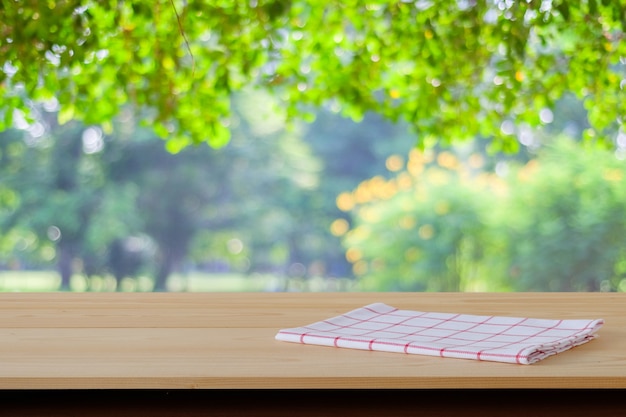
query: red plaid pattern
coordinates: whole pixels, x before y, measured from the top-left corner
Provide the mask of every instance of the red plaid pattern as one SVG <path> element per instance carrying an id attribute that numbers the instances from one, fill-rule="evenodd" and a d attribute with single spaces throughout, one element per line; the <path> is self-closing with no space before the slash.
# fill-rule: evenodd
<path id="1" fill-rule="evenodd" d="M 382 303 L 374 303 L 338 316 L 300 327 L 280 330 L 275 337 L 281 341 L 356 349 L 502 362 L 522 364 L 531 364 L 550 356 L 587 342 L 597 337 L 596 333 L 604 323 L 603 319 L 589 320 L 559 320 L 459 314 L 400 310 Z"/>

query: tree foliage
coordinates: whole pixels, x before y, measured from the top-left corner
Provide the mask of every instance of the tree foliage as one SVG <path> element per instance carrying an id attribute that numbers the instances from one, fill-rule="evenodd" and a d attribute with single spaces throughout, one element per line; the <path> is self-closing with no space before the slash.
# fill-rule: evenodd
<path id="1" fill-rule="evenodd" d="M 516 149 L 515 126 L 542 124 L 542 112 L 569 91 L 586 104 L 590 126 L 585 137 L 611 144 L 625 114 L 626 9 L 620 0 L 549 1 L 471 0 L 440 1 L 274 0 L 137 0 L 120 2 L 104 0 L 2 0 L 0 10 L 0 94 L 3 127 L 10 126 L 16 108 L 28 114 L 30 101 L 56 99 L 61 103 L 60 122 L 79 116 L 87 123 L 108 123 L 124 104 L 131 103 L 150 110 L 141 114 L 167 142 L 172 152 L 192 143 L 207 142 L 217 147 L 228 142 L 232 93 L 248 85 L 277 93 L 293 119 L 312 106 L 326 103 L 357 119 L 372 110 L 394 120 L 407 120 L 420 136 L 420 145 L 455 142 L 480 135 L 492 139 L 496 149 Z"/>

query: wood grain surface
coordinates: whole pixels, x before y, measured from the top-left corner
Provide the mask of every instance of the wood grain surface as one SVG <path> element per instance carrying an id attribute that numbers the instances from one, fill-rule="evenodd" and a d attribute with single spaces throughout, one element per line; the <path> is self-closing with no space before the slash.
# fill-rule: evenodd
<path id="1" fill-rule="evenodd" d="M 617 293 L 81 293 L 0 293 L 0 389 L 137 389 L 326 388 L 336 389 L 403 388 L 437 389 L 442 388 L 626 388 L 626 294 Z M 567 319 L 605 319 L 606 323 L 595 340 L 532 365 L 522 365 L 332 348 L 275 341 L 274 336 L 279 329 L 307 324 L 346 312 L 373 302 L 382 302 L 402 309 L 524 317 Z"/>

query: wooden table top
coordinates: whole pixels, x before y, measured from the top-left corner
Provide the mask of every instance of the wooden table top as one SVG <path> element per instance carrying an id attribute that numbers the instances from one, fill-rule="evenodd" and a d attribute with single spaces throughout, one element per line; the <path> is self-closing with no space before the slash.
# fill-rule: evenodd
<path id="1" fill-rule="evenodd" d="M 626 388 L 626 293 L 5 293 L 0 295 L 0 389 L 170 389 L 217 388 Z M 564 319 L 603 319 L 607 322 L 600 330 L 598 339 L 531 365 L 523 365 L 333 348 L 276 341 L 274 337 L 278 330 L 307 324 L 337 315 L 373 302 L 381 302 L 403 309 L 471 314 Z"/>

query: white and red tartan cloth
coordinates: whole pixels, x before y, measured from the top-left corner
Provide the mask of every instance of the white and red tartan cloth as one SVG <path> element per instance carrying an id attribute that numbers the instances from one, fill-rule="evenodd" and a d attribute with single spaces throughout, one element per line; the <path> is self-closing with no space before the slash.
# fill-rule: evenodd
<path id="1" fill-rule="evenodd" d="M 331 318 L 300 327 L 280 330 L 274 338 L 282 341 L 345 348 L 413 354 L 523 364 L 531 364 L 550 356 L 587 342 L 597 337 L 596 333 L 604 323 L 603 319 L 587 320 L 560 320 L 460 314 L 403 310 L 381 303 L 374 303 Z"/>

